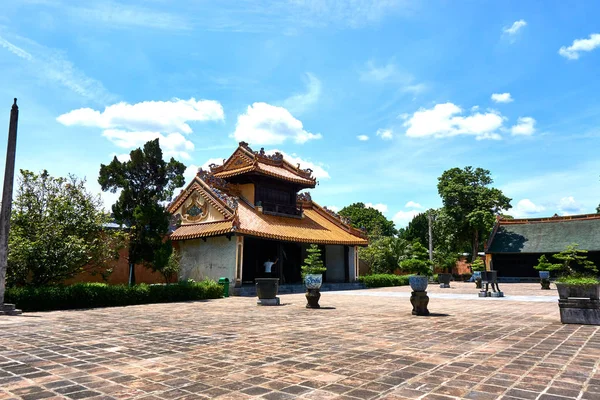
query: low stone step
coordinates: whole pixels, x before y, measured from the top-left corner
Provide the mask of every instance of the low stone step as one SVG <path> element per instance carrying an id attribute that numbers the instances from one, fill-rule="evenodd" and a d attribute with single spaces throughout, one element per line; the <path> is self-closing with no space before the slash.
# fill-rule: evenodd
<path id="1" fill-rule="evenodd" d="M 0 305 L 0 315 L 21 315 L 22 311 L 16 308 L 14 304 L 5 303 Z"/>

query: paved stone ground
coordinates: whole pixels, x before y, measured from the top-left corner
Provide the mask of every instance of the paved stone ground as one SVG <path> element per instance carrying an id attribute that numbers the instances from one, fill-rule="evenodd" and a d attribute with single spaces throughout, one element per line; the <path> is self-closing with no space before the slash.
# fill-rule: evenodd
<path id="1" fill-rule="evenodd" d="M 254 298 L 231 298 L 212 301 L 45 313 L 29 313 L 21 317 L 0 317 L 0 399 L 84 398 L 103 399 L 243 399 L 257 397 L 268 399 L 304 398 L 309 399 L 443 399 L 456 398 L 479 399 L 600 399 L 600 327 L 560 324 L 557 304 L 553 302 L 485 301 L 437 298 L 433 295 L 444 290 L 431 287 L 430 317 L 413 317 L 408 299 L 394 295 L 409 290 L 405 288 L 389 288 L 348 293 L 322 293 L 320 310 L 306 310 L 303 294 L 280 296 L 284 305 L 279 307 L 257 307 Z M 534 284 L 506 284 L 501 286 L 508 297 L 523 295 L 556 296 L 555 292 L 543 292 Z M 445 291 L 477 295 L 473 284 L 452 283 L 455 288 Z M 374 297 L 363 293 L 382 293 Z"/>

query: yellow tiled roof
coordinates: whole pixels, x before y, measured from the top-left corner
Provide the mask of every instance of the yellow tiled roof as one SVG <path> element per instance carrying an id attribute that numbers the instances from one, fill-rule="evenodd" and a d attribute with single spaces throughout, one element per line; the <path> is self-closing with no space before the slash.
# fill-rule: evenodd
<path id="1" fill-rule="evenodd" d="M 173 232 L 170 236 L 171 240 L 186 240 L 204 237 L 215 236 L 225 234 L 233 231 L 233 220 L 226 220 L 228 221 L 223 221 L 204 223 L 182 225 Z"/>
<path id="2" fill-rule="evenodd" d="M 335 223 L 318 208 L 304 208 L 304 218 L 296 218 L 277 216 L 260 213 L 245 203 L 240 203 L 238 207 L 239 225 L 235 232 L 261 237 L 285 241 L 322 244 L 340 244 L 366 246 L 368 243 L 367 239 L 351 233 L 340 225 Z"/>

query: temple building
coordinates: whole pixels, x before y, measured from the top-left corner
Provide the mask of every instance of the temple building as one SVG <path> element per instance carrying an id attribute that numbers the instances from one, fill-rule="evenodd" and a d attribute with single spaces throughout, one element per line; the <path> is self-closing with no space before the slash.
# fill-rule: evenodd
<path id="1" fill-rule="evenodd" d="M 579 249 L 588 251 L 588 259 L 600 266 L 600 214 L 585 214 L 587 215 L 557 216 L 542 218 L 520 219 L 498 219 L 486 246 L 486 267 L 498 271 L 498 277 L 505 278 L 538 278 L 538 271 L 533 268 L 538 262 L 540 256 L 545 254 L 550 262 L 559 262 L 551 256 L 565 250 L 569 244 L 579 244 Z"/>
<path id="2" fill-rule="evenodd" d="M 316 187 L 317 182 L 309 168 L 305 170 L 286 161 L 281 154 L 267 155 L 262 148 L 259 152 L 253 151 L 246 142 L 241 142 L 233 154 L 219 166 L 212 164 L 209 171 L 199 170 L 196 176 L 167 209 L 180 220 L 178 226 L 170 236 L 181 256 L 180 279 L 196 279 L 228 277 L 238 288 L 243 284 L 253 284 L 255 278 L 269 275 L 280 278 L 280 284 L 301 283 L 301 266 L 306 256 L 306 250 L 311 243 L 320 246 L 327 271 L 324 275 L 324 282 L 354 282 L 358 276 L 358 247 L 368 245 L 366 233 L 350 226 L 349 222 L 334 212 L 313 202 L 309 193 L 300 191 Z M 269 274 L 265 271 L 264 262 L 277 260 Z"/>

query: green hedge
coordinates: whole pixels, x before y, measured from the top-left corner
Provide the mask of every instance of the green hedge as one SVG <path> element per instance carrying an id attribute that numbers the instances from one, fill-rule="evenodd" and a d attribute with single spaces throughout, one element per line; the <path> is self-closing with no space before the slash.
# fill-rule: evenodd
<path id="1" fill-rule="evenodd" d="M 52 286 L 7 288 L 5 296 L 6 302 L 16 304 L 18 308 L 24 311 L 41 311 L 124 306 L 142 304 L 176 302 L 195 300 L 212 299 L 222 297 L 223 287 L 213 281 L 207 280 L 202 282 L 183 282 L 167 285 L 153 285 L 141 284 L 131 287 L 124 285 L 109 285 L 101 283 L 81 283 L 69 286 Z"/>
<path id="2" fill-rule="evenodd" d="M 359 281 L 365 284 L 365 286 L 370 288 L 379 287 L 402 286 L 409 284 L 409 275 L 382 274 L 372 274 L 374 275 L 359 276 Z"/>

